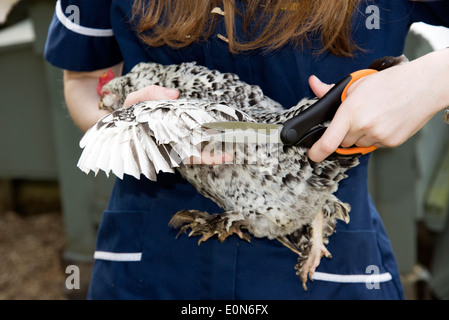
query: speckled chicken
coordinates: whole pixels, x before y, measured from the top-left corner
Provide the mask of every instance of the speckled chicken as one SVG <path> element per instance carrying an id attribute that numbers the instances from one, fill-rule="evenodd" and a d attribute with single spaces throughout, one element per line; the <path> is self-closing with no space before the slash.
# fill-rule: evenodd
<path id="1" fill-rule="evenodd" d="M 154 63 L 139 63 L 127 75 L 113 79 L 101 88 L 101 107 L 112 111 L 89 130 L 80 142 L 83 152 L 78 163 L 79 168 L 86 172 L 103 170 L 108 174 L 112 172 L 121 179 L 124 174 L 133 175 L 138 179 L 143 175 L 152 180 L 157 180 L 157 172 L 172 172 L 176 170 L 203 195 L 211 199 L 223 209 L 224 213 L 209 213 L 190 208 L 177 212 L 170 221 L 170 225 L 192 236 L 199 236 L 199 244 L 215 235 L 222 241 L 234 234 L 249 242 L 250 236 L 276 239 L 299 256 L 295 268 L 305 290 L 308 277 L 312 276 L 322 257 L 332 258 L 325 246 L 335 230 L 338 219 L 348 223 L 350 206 L 335 197 L 339 182 L 346 177 L 346 171 L 358 164 L 358 157 L 333 155 L 320 163 L 313 162 L 307 158 L 307 149 L 302 147 L 290 147 L 274 143 L 238 143 L 230 145 L 212 139 L 216 133 L 203 127 L 204 123 L 218 121 L 240 121 L 264 123 L 283 123 L 314 103 L 316 99 L 305 99 L 290 109 L 285 109 L 278 103 L 265 96 L 259 87 L 247 84 L 240 80 L 237 75 L 210 70 L 193 62 L 166 66 Z M 128 94 L 152 84 L 179 89 L 180 95 L 179 100 L 147 101 L 138 103 L 128 108 L 120 108 Z M 209 151 L 232 155 L 232 163 L 215 165 L 185 164 L 186 160 L 201 156 L 201 152 Z M 380 70 L 399 63 L 403 60 L 389 58 L 376 61 L 371 67 Z"/>

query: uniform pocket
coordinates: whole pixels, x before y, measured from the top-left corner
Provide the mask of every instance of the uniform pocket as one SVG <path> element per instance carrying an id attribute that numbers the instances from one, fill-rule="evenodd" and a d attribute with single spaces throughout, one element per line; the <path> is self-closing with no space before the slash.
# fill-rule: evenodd
<path id="1" fill-rule="evenodd" d="M 95 262 L 92 274 L 88 297 L 91 299 L 140 299 L 142 276 L 141 272 L 142 266 L 141 262 L 143 251 L 142 232 L 143 212 L 129 212 L 105 211 L 98 231 L 97 247 L 94 256 Z"/>
<path id="2" fill-rule="evenodd" d="M 379 234 L 373 230 L 361 231 L 338 231 L 329 238 L 329 245 L 327 246 L 332 255 L 331 259 L 323 258 L 313 277 L 315 283 L 318 287 L 320 283 L 328 287 L 329 293 L 342 299 L 401 299 L 403 294 L 394 256 L 390 254 L 392 250 L 389 244 L 378 240 Z"/>
<path id="3" fill-rule="evenodd" d="M 143 212 L 138 212 L 137 212 L 104 211 L 98 234 L 97 246 L 95 256 L 99 259 L 115 261 L 124 261 L 128 260 L 133 261 L 138 261 L 138 254 L 142 254 L 142 236 L 141 236 L 143 220 Z"/>
<path id="4" fill-rule="evenodd" d="M 323 258 L 323 266 L 320 271 L 346 275 L 356 275 L 367 274 L 365 270 L 372 268 L 369 266 L 374 266 L 383 272 L 385 271 L 384 264 L 382 260 L 382 251 L 389 248 L 380 248 L 377 239 L 377 233 L 373 230 L 351 231 L 339 230 L 329 238 L 328 249 L 332 255 L 331 259 Z"/>

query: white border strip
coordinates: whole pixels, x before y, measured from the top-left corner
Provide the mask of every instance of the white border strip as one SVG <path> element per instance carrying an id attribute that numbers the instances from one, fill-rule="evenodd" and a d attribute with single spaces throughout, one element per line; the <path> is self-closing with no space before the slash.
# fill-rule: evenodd
<path id="1" fill-rule="evenodd" d="M 62 9 L 61 5 L 60 0 L 58 0 L 56 4 L 56 8 L 55 12 L 58 19 L 66 28 L 78 34 L 87 36 L 100 37 L 110 37 L 114 35 L 113 30 L 111 29 L 99 29 L 86 27 L 76 24 L 66 17 Z"/>
<path id="2" fill-rule="evenodd" d="M 392 277 L 390 273 L 375 274 L 371 274 L 365 275 L 366 274 L 350 275 L 333 274 L 320 272 L 315 272 L 312 276 L 313 280 L 318 280 L 331 282 L 346 283 L 375 283 L 386 282 L 392 280 Z"/>
<path id="3" fill-rule="evenodd" d="M 129 262 L 136 261 L 141 261 L 142 255 L 142 253 L 118 253 L 103 251 L 95 251 L 94 255 L 94 259 L 100 260 L 117 261 Z"/>

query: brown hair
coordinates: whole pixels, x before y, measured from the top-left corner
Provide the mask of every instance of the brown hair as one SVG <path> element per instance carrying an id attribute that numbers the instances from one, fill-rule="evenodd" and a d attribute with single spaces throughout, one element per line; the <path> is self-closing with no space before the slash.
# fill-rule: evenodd
<path id="1" fill-rule="evenodd" d="M 351 37 L 351 17 L 360 0 L 267 0 L 263 1 L 255 0 L 246 0 L 246 8 L 244 13 L 239 12 L 235 5 L 235 0 L 164 0 L 154 1 L 136 0 L 133 6 L 133 18 L 136 22 L 136 28 L 142 40 L 150 46 L 168 45 L 175 48 L 185 47 L 197 41 L 207 39 L 212 33 L 218 20 L 225 19 L 226 35 L 231 53 L 262 48 L 270 50 L 275 50 L 289 43 L 300 45 L 308 44 L 308 37 L 312 35 L 321 37 L 322 47 L 319 52 L 329 50 L 333 53 L 342 56 L 350 56 L 355 49 L 359 49 Z M 237 15 L 242 15 L 244 36 L 252 40 L 246 41 L 241 40 L 242 35 L 236 35 L 234 22 Z M 214 7 L 221 7 L 225 13 L 223 18 L 220 14 L 210 13 Z"/>

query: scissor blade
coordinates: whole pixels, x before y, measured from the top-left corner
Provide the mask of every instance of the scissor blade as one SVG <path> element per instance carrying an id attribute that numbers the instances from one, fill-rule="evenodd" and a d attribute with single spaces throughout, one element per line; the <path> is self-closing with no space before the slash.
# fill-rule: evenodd
<path id="1" fill-rule="evenodd" d="M 223 122 L 212 122 L 203 124 L 203 127 L 219 131 L 234 130 L 265 130 L 267 131 L 277 129 L 282 129 L 282 125 L 276 124 L 254 123 L 250 122 L 236 121 L 225 121 Z"/>
<path id="2" fill-rule="evenodd" d="M 282 143 L 280 139 L 280 133 L 282 129 L 282 125 L 244 122 L 230 121 L 232 122 L 216 122 L 203 124 L 203 127 L 217 131 L 217 133 L 209 134 L 210 140 L 227 142 L 250 143 Z"/>

